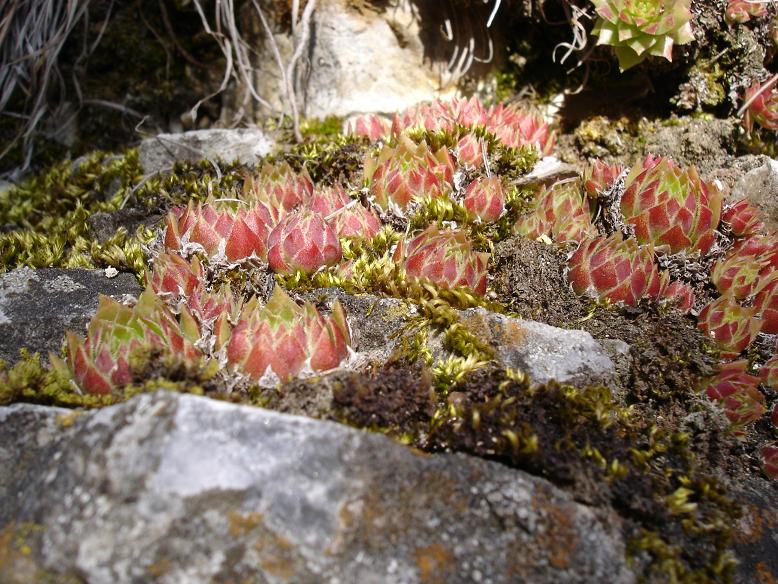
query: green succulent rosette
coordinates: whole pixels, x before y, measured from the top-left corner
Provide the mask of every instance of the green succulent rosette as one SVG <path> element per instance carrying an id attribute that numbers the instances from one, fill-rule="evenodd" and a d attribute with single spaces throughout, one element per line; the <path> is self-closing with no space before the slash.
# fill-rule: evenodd
<path id="1" fill-rule="evenodd" d="M 614 46 L 620 69 L 622 72 L 641 62 L 650 55 L 663 57 L 672 61 L 672 46 L 686 44 L 694 39 L 690 21 L 692 16 L 689 6 L 689 0 L 593 0 L 598 17 L 592 33 L 598 35 L 598 44 Z"/>

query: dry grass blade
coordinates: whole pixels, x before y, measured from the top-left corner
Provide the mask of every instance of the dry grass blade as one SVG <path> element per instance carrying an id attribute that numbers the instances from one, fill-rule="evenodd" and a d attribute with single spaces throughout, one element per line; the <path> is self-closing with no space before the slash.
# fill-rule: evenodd
<path id="1" fill-rule="evenodd" d="M 52 89 L 59 89 L 64 96 L 64 84 L 57 65 L 60 52 L 72 30 L 88 13 L 89 0 L 69 0 L 65 2 L 54 0 L 11 0 L 0 4 L 0 94 L 0 115 L 25 120 L 16 135 L 0 153 L 0 160 L 23 140 L 24 162 L 15 172 L 22 172 L 28 168 L 32 158 L 33 140 L 39 125 L 48 113 L 48 102 Z M 22 111 L 11 111 L 12 103 L 21 93 Z"/>

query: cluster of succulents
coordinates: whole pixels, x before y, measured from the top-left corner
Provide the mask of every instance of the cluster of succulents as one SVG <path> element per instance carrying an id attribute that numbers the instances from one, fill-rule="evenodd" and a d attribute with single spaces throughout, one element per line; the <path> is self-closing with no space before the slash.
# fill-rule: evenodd
<path id="1" fill-rule="evenodd" d="M 568 280 L 576 293 L 600 300 L 634 306 L 647 301 L 654 301 L 696 314 L 697 325 L 716 345 L 723 361 L 720 371 L 703 389 L 709 397 L 721 403 L 737 434 L 766 414 L 765 397 L 759 385 L 771 386 L 777 381 L 766 372 L 759 374 L 751 372 L 745 353 L 760 335 L 778 334 L 778 234 L 768 233 L 758 210 L 743 199 L 723 206 L 722 194 L 715 184 L 702 180 L 693 168 L 682 169 L 671 160 L 650 155 L 627 174 L 624 168 L 596 162 L 584 172 L 583 186 L 575 192 L 578 201 L 587 194 L 598 215 L 594 234 L 583 234 L 568 260 Z M 579 221 L 576 213 L 552 213 L 554 207 L 550 198 L 539 207 L 548 218 L 564 223 L 557 231 L 524 229 L 525 234 L 536 237 L 541 233 L 561 242 L 570 241 L 565 230 Z M 674 262 L 699 266 L 686 276 L 668 269 Z M 608 224 L 601 219 L 615 204 L 618 217 Z M 697 300 L 696 292 L 708 297 L 707 302 Z M 703 269 L 707 279 L 700 279 L 699 269 Z M 774 457 L 771 445 L 764 451 Z"/>
<path id="2" fill-rule="evenodd" d="M 746 90 L 743 103 L 748 104 L 745 110 L 745 114 L 743 120 L 743 124 L 747 132 L 752 132 L 755 124 L 767 130 L 778 131 L 778 86 L 774 79 L 763 83 L 756 81 Z"/>
<path id="3" fill-rule="evenodd" d="M 682 45 L 691 42 L 694 38 L 691 23 L 690 1 L 683 0 L 592 0 L 598 17 L 592 33 L 598 36 L 598 44 L 613 46 L 622 71 L 629 69 L 646 59 L 649 55 L 660 56 L 672 62 L 672 52 L 674 45 Z"/>
<path id="4" fill-rule="evenodd" d="M 541 116 L 529 112 L 517 106 L 500 104 L 485 108 L 476 97 L 468 100 L 457 99 L 447 102 L 439 101 L 415 106 L 395 115 L 391 123 L 374 114 L 359 117 L 351 121 L 346 128 L 347 132 L 375 140 L 401 136 L 409 130 L 420 129 L 430 132 L 443 132 L 460 137 L 455 153 L 460 162 L 478 166 L 483 156 L 479 131 L 490 133 L 503 145 L 510 148 L 518 148 L 529 145 L 537 148 L 544 156 L 550 153 L 554 144 L 554 134 Z"/>
<path id="5" fill-rule="evenodd" d="M 566 180 L 520 194 L 508 187 L 514 178 L 494 158 L 499 148 L 522 146 L 543 153 L 554 138 L 546 125 L 511 106 L 484 107 L 475 99 L 419 106 L 397 115 L 391 124 L 371 115 L 353 121 L 352 131 L 373 141 L 364 155 L 360 184 L 322 185 L 287 164 L 265 165 L 246 177 L 234 196 L 214 198 L 172 209 L 152 250 L 153 267 L 145 275 L 147 290 L 133 307 L 104 299 L 84 341 L 70 334 L 64 360 L 52 359 L 82 391 L 100 394 L 115 392 L 132 380 L 132 355 L 156 352 L 190 364 L 218 369 L 246 383 L 268 384 L 339 367 L 349 355 L 350 337 L 346 314 L 337 302 L 326 317 L 310 304 L 299 305 L 283 287 L 340 285 L 349 290 L 397 294 L 424 303 L 424 298 L 464 298 L 473 306 L 486 296 L 491 242 L 512 233 L 569 248 L 567 277 L 575 293 L 612 304 L 634 306 L 649 302 L 697 316 L 697 326 L 715 342 L 725 362 L 719 374 L 703 390 L 721 404 L 738 433 L 766 414 L 766 400 L 759 386 L 774 383 L 776 365 L 757 375 L 748 368 L 745 352 L 761 334 L 778 334 L 778 239 L 766 231 L 758 211 L 743 200 L 724 207 L 717 184 L 703 181 L 693 168 L 683 168 L 669 159 L 650 155 L 630 169 L 595 161 L 579 180 Z M 261 302 L 268 292 L 230 280 L 233 273 L 275 275 L 275 288 L 267 303 Z M 668 266 L 695 264 L 694 278 Z M 453 309 L 438 318 L 447 323 L 456 318 Z M 472 337 L 461 338 L 462 346 L 474 346 Z M 767 444 L 764 457 L 776 457 Z M 700 280 L 699 269 L 706 270 L 707 281 Z"/>

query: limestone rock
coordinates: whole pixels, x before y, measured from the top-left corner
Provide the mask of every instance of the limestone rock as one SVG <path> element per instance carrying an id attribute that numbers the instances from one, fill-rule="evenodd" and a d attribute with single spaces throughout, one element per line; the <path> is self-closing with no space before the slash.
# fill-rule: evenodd
<path id="1" fill-rule="evenodd" d="M 69 577 L 92 583 L 250 581 L 403 583 L 424 582 L 632 582 L 635 578 L 626 566 L 618 518 L 613 512 L 588 508 L 542 479 L 489 462 L 458 454 L 421 455 L 384 437 L 337 425 L 188 395 L 161 392 L 137 396 L 125 404 L 83 414 L 24 404 L 0 409 L 0 581 L 19 582 L 31 576 L 64 582 Z"/>
<path id="2" fill-rule="evenodd" d="M 772 230 L 778 230 L 778 160 L 767 159 L 763 165 L 748 172 L 734 185 L 729 200 L 734 201 L 745 198 L 762 211 L 767 229 Z"/>
<path id="3" fill-rule="evenodd" d="M 10 363 L 15 362 L 19 356 L 19 349 L 28 348 L 31 353 L 37 351 L 45 355 L 50 351 L 58 352 L 67 329 L 83 334 L 85 327 L 97 308 L 99 293 L 118 298 L 126 294 L 139 295 L 141 289 L 134 275 L 125 273 L 109 279 L 102 270 L 67 269 L 49 268 L 36 270 L 24 267 L 0 275 L 0 358 Z"/>
<path id="4" fill-rule="evenodd" d="M 140 163 L 146 175 L 169 169 L 177 161 L 187 161 L 194 162 L 205 159 L 229 162 L 237 161 L 244 164 L 253 165 L 262 157 L 270 153 L 274 147 L 274 141 L 259 129 L 214 129 L 190 131 L 177 134 L 162 134 L 143 140 L 139 150 Z"/>

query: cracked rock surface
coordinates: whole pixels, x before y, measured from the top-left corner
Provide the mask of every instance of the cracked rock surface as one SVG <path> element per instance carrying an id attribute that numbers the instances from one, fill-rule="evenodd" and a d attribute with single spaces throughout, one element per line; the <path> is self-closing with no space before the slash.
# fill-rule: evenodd
<path id="1" fill-rule="evenodd" d="M 49 351 L 57 353 L 67 330 L 83 334 L 86 326 L 97 308 L 99 293 L 118 299 L 126 294 L 137 295 L 142 291 L 133 274 L 121 273 L 110 279 L 102 270 L 69 269 L 49 268 L 36 270 L 24 267 L 0 274 L 0 359 L 13 363 L 19 358 L 19 348 L 27 348 L 31 353 L 39 352 L 45 357 Z"/>
<path id="2" fill-rule="evenodd" d="M 618 517 L 611 511 L 586 507 L 544 480 L 501 465 L 459 454 L 423 455 L 383 437 L 334 424 L 182 394 L 161 392 L 141 395 L 121 405 L 84 413 L 30 405 L 16 405 L 0 409 L 0 582 L 21 582 L 46 576 L 60 582 L 68 577 L 93 583 L 227 581 L 288 582 L 631 582 L 634 578 L 625 563 Z"/>

